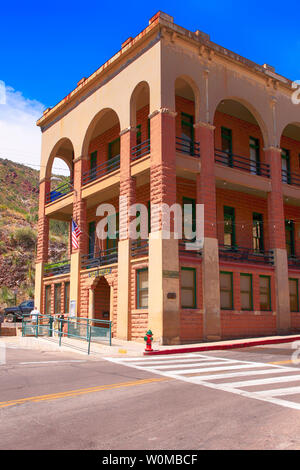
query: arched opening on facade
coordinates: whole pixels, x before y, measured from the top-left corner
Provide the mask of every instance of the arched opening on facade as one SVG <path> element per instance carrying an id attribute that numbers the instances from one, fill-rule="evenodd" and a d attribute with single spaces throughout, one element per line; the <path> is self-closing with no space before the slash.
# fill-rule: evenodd
<path id="1" fill-rule="evenodd" d="M 45 197 L 46 199 L 46 204 L 52 204 L 71 193 L 74 189 L 73 184 L 73 171 L 74 149 L 72 143 L 69 139 L 65 138 L 59 141 L 53 149 L 49 158 L 46 170 L 47 188 Z M 69 270 L 69 260 L 71 248 L 70 245 L 70 225 L 72 214 L 72 203 L 64 207 L 64 209 L 57 212 L 53 212 L 49 224 L 49 261 L 53 264 L 64 261 L 66 263 L 58 266 L 59 272 L 63 273 L 64 269 Z"/>
<path id="2" fill-rule="evenodd" d="M 99 320 L 110 320 L 110 312 L 111 308 L 110 304 L 111 300 L 111 288 L 104 276 L 101 276 L 97 281 L 94 290 L 94 301 L 93 318 Z"/>
<path id="3" fill-rule="evenodd" d="M 83 176 L 83 186 L 102 177 L 120 168 L 120 122 L 117 114 L 114 110 L 107 108 L 100 111 L 93 119 L 89 126 L 84 139 L 82 154 L 85 158 L 85 162 Z"/>
<path id="4" fill-rule="evenodd" d="M 256 112 L 251 106 L 236 99 L 224 99 L 219 104 L 216 110 L 214 118 L 215 134 L 215 156 L 216 162 L 231 167 L 257 175 L 268 177 L 270 176 L 270 170 L 265 158 L 264 150 L 266 138 L 265 139 L 264 125 Z"/>
<path id="5" fill-rule="evenodd" d="M 175 109 L 177 114 L 176 117 L 176 150 L 183 153 L 193 156 L 199 156 L 199 144 L 195 139 L 195 129 L 194 125 L 199 119 L 198 113 L 199 107 L 199 93 L 197 88 L 193 81 L 187 77 L 178 77 L 175 82 Z"/>
<path id="6" fill-rule="evenodd" d="M 281 178 L 283 183 L 290 186 L 283 186 L 285 224 L 286 246 L 290 266 L 298 266 L 300 253 L 300 248 L 298 236 L 300 224 L 300 210 L 298 198 L 294 196 L 294 190 L 300 187 L 300 123 L 289 123 L 284 129 L 282 133 L 280 142 L 281 154 Z M 291 292 L 297 293 L 297 289 L 295 289 L 295 281 L 289 280 Z M 294 298 L 292 295 L 291 302 L 294 302 Z M 290 308 L 295 309 L 295 304 Z"/>
<path id="7" fill-rule="evenodd" d="M 74 149 L 70 140 L 66 138 L 60 140 L 56 145 L 52 151 L 47 164 L 46 173 L 46 177 L 49 181 L 49 191 L 46 195 L 46 204 L 53 202 L 59 199 L 72 191 L 73 191 L 73 169 Z"/>
<path id="8" fill-rule="evenodd" d="M 150 101 L 150 89 L 147 82 L 143 81 L 136 86 L 132 94 L 130 102 L 130 111 L 131 115 L 130 118 L 132 127 L 136 128 L 136 141 L 131 151 L 131 160 L 134 161 L 150 153 L 150 121 L 149 117 Z"/>

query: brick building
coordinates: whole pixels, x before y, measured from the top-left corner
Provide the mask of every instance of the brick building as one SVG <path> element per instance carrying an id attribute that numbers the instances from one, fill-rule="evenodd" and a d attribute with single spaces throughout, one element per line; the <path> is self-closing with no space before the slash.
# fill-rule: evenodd
<path id="1" fill-rule="evenodd" d="M 300 327 L 299 290 L 300 264 L 300 105 L 293 104 L 292 96 L 295 91 L 289 80 L 277 74 L 271 66 L 256 64 L 212 42 L 206 33 L 189 31 L 174 24 L 172 17 L 159 11 L 150 21 L 147 28 L 134 38 L 130 38 L 122 44 L 121 50 L 89 77 L 81 80 L 73 91 L 54 107 L 46 110 L 38 122 L 42 132 L 42 146 L 35 302 L 43 313 L 69 313 L 70 301 L 77 316 L 113 320 L 113 336 L 124 339 L 141 340 L 146 330 L 151 327 L 156 339 L 168 344 L 214 339 L 266 335 L 296 330 Z M 119 197 L 127 194 L 128 203 L 143 203 L 150 206 L 155 203 L 205 204 L 204 246 L 199 252 L 185 250 L 185 240 L 163 239 L 160 219 L 152 220 L 148 240 L 131 240 L 128 234 L 121 240 L 109 239 L 101 243 L 96 240 L 95 228 L 99 219 L 96 213 L 99 203 L 112 203 L 119 213 Z M 82 230 L 78 249 L 69 248 L 66 261 L 59 266 L 48 264 L 49 219 L 69 221 L 73 218 Z M 56 189 L 51 174 L 53 159 L 59 157 L 69 165 L 72 183 Z M 116 231 L 124 233 L 124 221 L 121 217 Z"/>

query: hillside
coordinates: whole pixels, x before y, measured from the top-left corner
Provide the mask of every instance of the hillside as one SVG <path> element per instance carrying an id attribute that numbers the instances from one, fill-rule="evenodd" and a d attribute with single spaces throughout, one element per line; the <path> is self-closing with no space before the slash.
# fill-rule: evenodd
<path id="1" fill-rule="evenodd" d="M 33 297 L 34 289 L 34 265 L 37 235 L 39 180 L 39 172 L 24 165 L 19 164 L 0 158 L 0 183 L 1 187 L 0 196 L 0 311 L 4 306 L 14 302 L 14 291 L 17 290 L 17 301 L 20 302 L 26 298 Z M 50 228 L 50 260 L 56 261 L 65 257 L 67 240 L 67 226 L 62 222 L 51 221 Z"/>

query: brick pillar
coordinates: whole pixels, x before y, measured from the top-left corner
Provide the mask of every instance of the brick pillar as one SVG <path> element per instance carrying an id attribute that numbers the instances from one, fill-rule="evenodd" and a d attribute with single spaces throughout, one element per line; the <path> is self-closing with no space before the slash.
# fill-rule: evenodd
<path id="1" fill-rule="evenodd" d="M 154 335 L 154 339 L 159 341 L 163 344 L 180 344 L 180 295 L 179 272 L 179 259 L 178 240 L 174 239 L 173 226 L 171 222 L 171 239 L 166 239 L 163 232 L 164 228 L 161 211 L 156 214 L 153 205 L 168 204 L 169 207 L 176 203 L 176 161 L 175 138 L 175 121 L 176 113 L 172 112 L 167 109 L 161 109 L 150 116 L 151 144 L 150 190 L 151 208 L 151 232 L 149 236 L 149 282 L 148 325 Z M 169 298 L 168 293 L 173 293 Z"/>
<path id="2" fill-rule="evenodd" d="M 76 316 L 80 316 L 80 279 L 81 255 L 88 253 L 87 252 L 87 244 L 88 242 L 86 216 L 86 201 L 82 199 L 81 187 L 82 185 L 82 175 L 85 169 L 85 161 L 84 157 L 78 157 L 74 162 L 74 179 L 73 184 L 74 188 L 73 205 L 73 213 L 72 217 L 79 227 L 82 233 L 79 239 L 79 248 L 77 249 L 71 248 L 71 257 L 70 280 L 70 302 L 75 302 L 75 312 Z"/>
<path id="3" fill-rule="evenodd" d="M 216 211 L 216 195 L 215 172 L 214 149 L 214 127 L 206 123 L 199 123 L 195 125 L 195 139 L 200 142 L 201 167 L 201 171 L 197 178 L 197 203 L 204 204 L 204 242 L 202 254 L 202 278 L 203 300 L 204 328 L 204 337 L 209 340 L 221 339 L 220 304 L 219 265 Z"/>
<path id="4" fill-rule="evenodd" d="M 268 220 L 270 244 L 270 248 L 274 253 L 275 275 L 276 306 L 277 324 L 277 329 L 278 333 L 287 333 L 291 325 L 288 273 L 288 263 L 286 247 L 284 208 L 281 175 L 281 149 L 271 147 L 265 150 L 266 162 L 270 165 L 271 177 L 272 191 L 268 193 Z"/>
<path id="5" fill-rule="evenodd" d="M 119 234 L 120 238 L 118 244 L 118 293 L 117 316 L 117 337 L 129 341 L 131 334 L 129 326 L 131 278 L 130 273 L 130 257 L 131 246 L 129 228 L 130 217 L 128 215 L 128 210 L 130 205 L 135 203 L 135 179 L 131 177 L 130 163 L 131 149 L 135 145 L 136 139 L 136 129 L 128 128 L 120 133 L 120 137 L 121 141 L 120 146 L 121 151 L 120 160 L 120 189 L 119 212 L 120 221 L 119 222 Z"/>
<path id="6" fill-rule="evenodd" d="M 40 181 L 39 194 L 38 228 L 37 251 L 36 259 L 35 280 L 35 304 L 42 313 L 43 285 L 43 281 L 44 265 L 48 260 L 49 238 L 49 220 L 45 214 L 46 195 L 50 190 L 50 181 L 47 179 Z"/>

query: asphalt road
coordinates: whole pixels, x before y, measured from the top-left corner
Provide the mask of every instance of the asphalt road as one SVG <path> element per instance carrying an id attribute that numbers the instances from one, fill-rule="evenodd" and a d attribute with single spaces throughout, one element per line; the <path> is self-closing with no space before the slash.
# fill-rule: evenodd
<path id="1" fill-rule="evenodd" d="M 92 358 L 73 352 L 45 352 L 7 348 L 5 364 L 0 365 L 0 449 L 144 449 L 148 450 L 169 449 L 300 449 L 300 409 L 260 400 L 251 395 L 249 390 L 265 393 L 277 389 L 300 386 L 297 376 L 300 372 L 300 367 L 291 363 L 291 345 L 280 345 L 275 347 L 260 347 L 188 356 L 184 355 L 134 360 L 130 358 L 116 362 L 101 358 Z M 247 380 L 249 396 L 238 393 L 234 387 L 231 391 L 220 389 L 215 385 L 232 383 L 240 385 L 241 380 Z M 279 398 L 300 405 L 300 394 Z M 250 381 L 265 380 L 275 376 L 280 379 L 274 382 L 253 385 Z M 219 373 L 225 376 L 221 379 L 208 378 L 203 385 L 203 375 L 212 377 Z M 272 372 L 263 370 L 270 367 Z M 236 374 L 230 378 L 227 374 Z"/>

